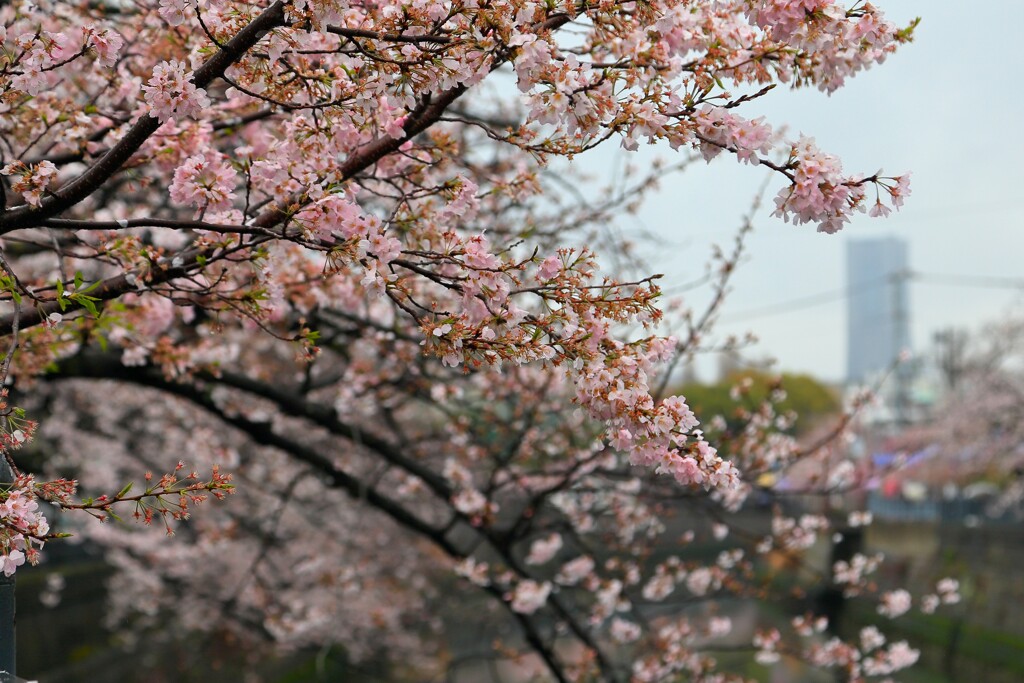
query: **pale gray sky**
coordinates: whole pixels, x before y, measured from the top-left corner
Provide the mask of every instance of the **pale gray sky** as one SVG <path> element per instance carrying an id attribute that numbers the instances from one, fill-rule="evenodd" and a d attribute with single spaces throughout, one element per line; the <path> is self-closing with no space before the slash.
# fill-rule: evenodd
<path id="1" fill-rule="evenodd" d="M 834 292 L 845 287 L 845 242 L 859 238 L 893 234 L 908 241 L 911 268 L 920 273 L 1024 278 L 1024 194 L 1021 189 L 1024 137 L 1020 131 L 1024 118 L 1024 55 L 1019 36 L 1024 28 L 1024 1 L 998 0 L 981 5 L 917 0 L 876 0 L 888 18 L 902 24 L 917 16 L 923 17 L 914 43 L 901 49 L 884 64 L 856 77 L 830 97 L 815 90 L 793 91 L 781 88 L 738 111 L 750 118 L 764 113 L 774 125 L 788 124 L 792 136 L 800 132 L 814 136 L 822 149 L 841 156 L 846 172 L 912 172 L 912 195 L 901 212 L 883 220 L 860 216 L 839 235 L 816 234 L 812 225 L 795 227 L 770 216 L 771 201 L 758 214 L 747 260 L 737 275 L 719 333 L 755 332 L 762 342 L 750 355 L 777 357 L 780 369 L 810 372 L 828 380 L 841 380 L 845 371 L 845 298 L 784 314 L 756 316 L 750 313 L 805 297 Z M 687 282 L 700 274 L 712 241 L 726 246 L 764 176 L 762 171 L 723 158 L 706 167 L 703 163 L 665 185 L 647 204 L 636 221 L 665 238 L 666 246 L 651 266 L 670 276 L 665 285 Z M 975 327 L 1015 311 L 1024 314 L 1024 290 L 922 282 L 911 284 L 912 337 L 915 352 L 929 349 L 932 332 L 947 325 Z M 643 150 L 633 161 L 641 163 L 655 152 Z M 769 199 L 782 185 L 773 179 Z"/>

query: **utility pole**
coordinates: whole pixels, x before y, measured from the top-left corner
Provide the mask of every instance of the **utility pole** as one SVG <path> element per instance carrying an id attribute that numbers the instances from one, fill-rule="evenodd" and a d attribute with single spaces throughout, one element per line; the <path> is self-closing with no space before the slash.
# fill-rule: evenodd
<path id="1" fill-rule="evenodd" d="M 909 325 L 906 297 L 906 283 L 912 273 L 906 269 L 891 272 L 890 282 L 892 301 L 892 318 L 891 323 L 892 347 L 898 355 L 902 353 L 908 345 L 909 339 L 908 329 Z M 897 363 L 895 370 L 895 387 L 894 404 L 895 422 L 898 427 L 903 427 L 910 423 L 910 387 L 913 371 L 909 360 L 897 357 L 892 361 Z"/>
<path id="2" fill-rule="evenodd" d="M 951 327 L 947 327 L 934 333 L 933 338 L 936 348 L 937 362 L 946 385 L 946 389 L 952 392 L 957 390 L 960 380 L 966 371 L 968 363 L 967 351 L 968 347 L 968 334 L 964 330 Z"/>
<path id="3" fill-rule="evenodd" d="M 16 682 L 15 596 L 15 576 L 7 576 L 0 572 L 0 683 Z M 0 485 L 4 484 L 9 485 L 14 482 L 15 476 L 10 466 L 4 457 L 0 454 Z"/>

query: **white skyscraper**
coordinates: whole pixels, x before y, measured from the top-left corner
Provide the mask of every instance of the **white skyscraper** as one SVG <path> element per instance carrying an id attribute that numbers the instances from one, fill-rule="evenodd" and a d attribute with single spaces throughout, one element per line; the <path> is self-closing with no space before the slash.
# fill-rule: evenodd
<path id="1" fill-rule="evenodd" d="M 848 317 L 847 348 L 847 381 L 854 383 L 863 383 L 885 371 L 896 361 L 901 351 L 910 347 L 909 302 L 907 283 L 909 274 L 906 242 L 890 237 L 854 241 L 848 242 L 847 255 Z"/>

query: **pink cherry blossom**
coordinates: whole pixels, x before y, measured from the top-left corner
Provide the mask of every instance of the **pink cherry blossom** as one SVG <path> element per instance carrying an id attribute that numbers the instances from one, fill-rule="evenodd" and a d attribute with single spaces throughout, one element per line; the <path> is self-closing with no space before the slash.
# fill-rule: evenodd
<path id="1" fill-rule="evenodd" d="M 515 611 L 522 614 L 533 614 L 545 604 L 552 588 L 551 584 L 547 582 L 538 582 L 531 580 L 526 580 L 519 583 L 514 590 L 511 597 L 511 608 Z"/>
<path id="2" fill-rule="evenodd" d="M 154 116 L 162 122 L 177 118 L 194 117 L 210 106 L 210 101 L 205 91 L 196 87 L 192 81 L 192 73 L 185 70 L 185 65 L 177 60 L 169 60 L 156 65 L 153 70 L 153 76 L 143 88 L 146 102 Z"/>
<path id="3" fill-rule="evenodd" d="M 51 161 L 42 161 L 31 166 L 27 166 L 19 160 L 8 164 L 0 170 L 0 174 L 7 176 L 13 176 L 15 179 L 11 186 L 13 190 L 21 193 L 26 202 L 35 206 L 39 206 L 44 192 L 53 179 L 57 177 L 57 169 Z"/>
<path id="4" fill-rule="evenodd" d="M 562 547 L 563 543 L 561 536 L 557 534 L 551 534 L 547 536 L 536 540 L 531 544 L 529 553 L 526 559 L 526 563 L 532 565 L 543 565 L 550 561 Z"/>
<path id="5" fill-rule="evenodd" d="M 74 531 L 106 550 L 118 586 L 105 610 L 112 621 L 171 634 L 214 631 L 251 652 L 312 651 L 339 642 L 352 662 L 396 654 L 423 679 L 450 676 L 443 625 L 480 616 L 517 634 L 484 654 L 514 661 L 525 676 L 558 680 L 720 680 L 727 676 L 712 655 L 718 638 L 751 645 L 748 657 L 768 664 L 788 654 L 815 666 L 884 675 L 913 661 L 912 648 L 868 630 L 844 639 L 824 636 L 824 618 L 808 612 L 789 629 L 725 613 L 765 589 L 760 554 L 798 559 L 836 533 L 830 516 L 773 508 L 753 536 L 731 517 L 770 476 L 805 464 L 820 474 L 819 487 L 859 484 L 848 466 L 814 460 L 849 436 L 847 422 L 819 449 L 800 442 L 778 386 L 756 402 L 748 385 L 737 386 L 733 413 L 709 416 L 672 390 L 679 364 L 720 343 L 712 326 L 742 252 L 713 255 L 708 265 L 682 256 L 680 270 L 710 274 L 714 305 L 672 305 L 618 222 L 692 155 L 770 174 L 777 218 L 834 233 L 860 212 L 884 216 L 909 197 L 909 176 L 853 173 L 806 134 L 787 140 L 761 104 L 788 84 L 831 92 L 908 41 L 914 25 L 898 28 L 871 4 L 813 0 L 625 3 L 158 0 L 111 12 L 84 1 L 0 8 L 0 75 L 9 195 L 0 222 L 3 240 L 30 246 L 3 252 L 4 381 L 28 397 L 24 411 L 0 388 L 0 448 L 6 456 L 42 435 L 50 448 L 38 479 L 19 473 L 0 492 L 0 553 L 6 574 L 36 562 L 50 535 L 47 505 L 105 520 L 116 514 L 160 527 L 157 534 L 129 532 L 120 524 L 79 525 Z M 835 588 L 894 614 L 906 604 L 938 609 L 959 599 L 956 584 L 942 581 L 923 599 L 876 588 L 881 558 L 857 554 L 829 568 Z M 588 173 L 601 144 L 632 151 L 648 144 L 679 156 L 670 164 L 626 164 L 612 187 L 597 187 Z M 233 469 L 240 493 L 229 503 L 193 515 L 196 503 L 235 491 L 221 467 Z M 165 540 L 188 523 L 188 544 Z M 693 543 L 720 545 L 709 553 L 680 550 Z M 442 590 L 457 583 L 458 614 Z"/>
<path id="6" fill-rule="evenodd" d="M 222 211 L 230 208 L 235 197 L 236 175 L 224 156 L 208 151 L 206 154 L 189 156 L 175 171 L 174 178 L 169 189 L 170 198 L 183 205 L 195 207 L 203 211 Z"/>
<path id="7" fill-rule="evenodd" d="M 0 566 L 5 576 L 10 577 L 15 573 L 18 567 L 24 564 L 25 560 L 25 554 L 19 550 L 11 550 L 8 552 L 0 555 Z"/>

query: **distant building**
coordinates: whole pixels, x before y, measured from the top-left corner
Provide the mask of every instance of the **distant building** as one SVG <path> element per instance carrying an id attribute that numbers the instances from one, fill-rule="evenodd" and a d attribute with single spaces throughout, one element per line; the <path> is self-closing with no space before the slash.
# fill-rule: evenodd
<path id="1" fill-rule="evenodd" d="M 847 338 L 847 380 L 851 383 L 864 383 L 876 378 L 896 361 L 901 351 L 910 347 L 910 316 L 908 290 L 908 250 L 905 241 L 892 237 L 851 241 L 847 246 L 848 325 Z"/>

